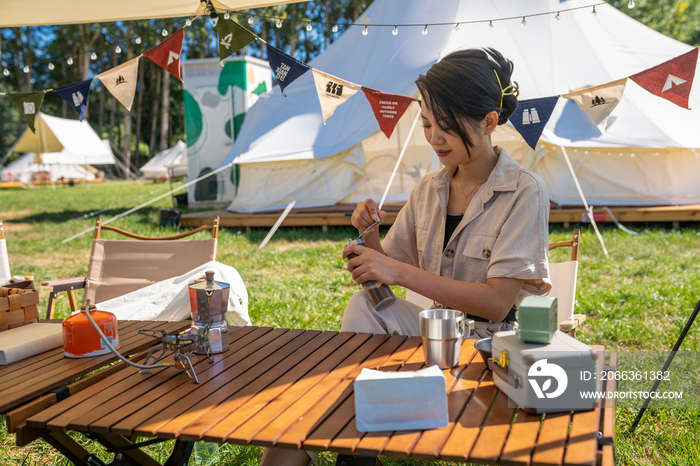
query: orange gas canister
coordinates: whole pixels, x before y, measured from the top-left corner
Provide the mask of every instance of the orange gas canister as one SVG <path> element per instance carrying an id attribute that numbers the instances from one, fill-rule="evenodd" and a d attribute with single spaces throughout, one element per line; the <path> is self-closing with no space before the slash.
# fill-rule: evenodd
<path id="1" fill-rule="evenodd" d="M 119 341 L 116 315 L 109 312 L 97 310 L 88 300 L 87 305 L 88 311 L 84 305 L 79 312 L 70 316 L 62 322 L 64 353 L 66 357 L 77 358 L 97 356 L 109 353 L 110 349 L 106 346 L 86 315 L 87 311 L 115 349 L 119 349 Z"/>

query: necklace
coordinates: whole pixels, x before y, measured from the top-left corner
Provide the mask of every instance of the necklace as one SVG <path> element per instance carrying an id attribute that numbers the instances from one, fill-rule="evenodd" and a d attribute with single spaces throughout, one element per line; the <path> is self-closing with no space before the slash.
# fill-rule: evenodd
<path id="1" fill-rule="evenodd" d="M 478 188 L 484 184 L 483 182 L 475 185 L 469 192 L 467 195 L 464 190 L 463 181 L 461 177 L 459 179 L 460 183 L 460 187 L 465 197 L 462 208 L 461 209 L 459 213 L 459 215 L 463 215 L 466 204 L 469 198 Z"/>

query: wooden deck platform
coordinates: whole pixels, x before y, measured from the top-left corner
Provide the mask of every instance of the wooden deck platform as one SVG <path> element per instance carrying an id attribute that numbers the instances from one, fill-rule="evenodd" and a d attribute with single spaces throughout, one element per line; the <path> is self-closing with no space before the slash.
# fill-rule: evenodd
<path id="1" fill-rule="evenodd" d="M 680 206 L 624 207 L 613 207 L 609 209 L 620 223 L 639 222 L 676 222 L 700 221 L 700 204 Z M 281 215 L 281 211 L 250 214 L 235 213 L 224 210 L 214 210 L 185 214 L 181 216 L 180 225 L 187 227 L 194 227 L 202 225 L 209 221 L 215 215 L 219 215 L 221 220 L 220 226 L 245 228 L 249 229 L 253 227 L 272 227 Z M 351 226 L 350 219 L 355 206 L 348 204 L 340 204 L 332 207 L 314 208 L 293 210 L 281 224 L 286 227 L 320 226 L 325 230 L 329 226 Z M 550 213 L 550 223 L 588 223 L 587 215 L 583 208 L 551 208 Z M 392 225 L 402 205 L 398 203 L 384 206 L 388 213 L 383 225 Z M 594 216 L 597 223 L 614 222 L 607 210 L 600 209 L 594 209 Z"/>

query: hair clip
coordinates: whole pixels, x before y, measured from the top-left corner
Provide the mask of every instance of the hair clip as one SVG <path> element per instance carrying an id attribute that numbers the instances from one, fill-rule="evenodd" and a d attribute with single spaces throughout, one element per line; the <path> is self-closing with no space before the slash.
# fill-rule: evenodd
<path id="1" fill-rule="evenodd" d="M 500 101 L 499 108 L 503 108 L 503 100 L 506 95 L 513 95 L 517 98 L 519 95 L 519 87 L 518 83 L 514 81 L 514 82 L 510 84 L 504 89 L 501 84 L 500 79 L 496 70 L 494 69 L 494 73 L 496 76 L 498 82 L 499 88 L 501 91 L 501 97 Z"/>

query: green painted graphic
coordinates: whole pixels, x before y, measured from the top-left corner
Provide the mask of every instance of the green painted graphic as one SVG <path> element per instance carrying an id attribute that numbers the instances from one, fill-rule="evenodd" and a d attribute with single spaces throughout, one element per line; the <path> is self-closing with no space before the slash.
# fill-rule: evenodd
<path id="1" fill-rule="evenodd" d="M 194 145 L 202 134 L 203 124 L 202 112 L 196 100 L 187 90 L 183 90 L 185 110 L 186 136 L 188 147 Z"/>
<path id="2" fill-rule="evenodd" d="M 246 76 L 246 61 L 229 61 L 231 62 L 226 62 L 219 77 L 218 91 L 222 96 L 227 94 L 229 86 L 237 86 L 244 90 L 247 90 L 246 83 L 247 85 Z"/>

